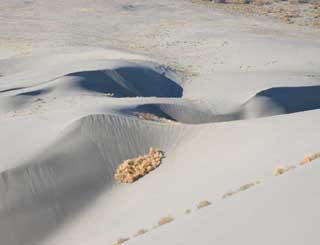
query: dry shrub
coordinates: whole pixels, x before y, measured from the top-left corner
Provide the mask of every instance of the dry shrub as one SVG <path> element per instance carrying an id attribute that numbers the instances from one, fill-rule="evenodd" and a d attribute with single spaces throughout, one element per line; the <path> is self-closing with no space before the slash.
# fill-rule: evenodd
<path id="1" fill-rule="evenodd" d="M 134 237 L 142 235 L 148 232 L 149 231 L 145 229 L 141 229 L 137 231 L 137 232 L 134 236 Z"/>
<path id="2" fill-rule="evenodd" d="M 131 239 L 128 237 L 125 238 L 119 238 L 116 243 L 116 245 L 125 243 L 127 241 Z"/>
<path id="3" fill-rule="evenodd" d="M 211 202 L 204 200 L 205 201 L 201 201 L 197 206 L 198 209 L 200 209 L 208 206 L 211 205 Z"/>
<path id="4" fill-rule="evenodd" d="M 320 153 L 314 153 L 316 154 L 306 155 L 302 161 L 301 160 L 300 165 L 304 165 L 310 163 L 312 161 L 318 159 L 316 158 L 320 158 Z"/>
<path id="5" fill-rule="evenodd" d="M 153 148 L 150 148 L 148 154 L 146 155 L 124 161 L 117 169 L 114 177 L 118 183 L 131 183 L 142 177 L 159 166 L 164 156 L 163 152 L 161 150 Z"/>
<path id="6" fill-rule="evenodd" d="M 190 208 L 189 210 L 188 208 L 185 212 L 186 214 L 190 214 L 191 212 Z"/>
<path id="7" fill-rule="evenodd" d="M 158 122 L 169 123 L 175 123 L 177 122 L 163 117 L 160 117 L 156 115 L 151 113 L 141 112 L 134 112 L 133 114 L 139 118 L 140 119 L 152 121 Z"/>
<path id="8" fill-rule="evenodd" d="M 162 217 L 158 222 L 158 226 L 164 225 L 169 223 L 173 221 L 174 219 L 174 218 L 170 216 L 165 216 L 167 217 Z"/>
<path id="9" fill-rule="evenodd" d="M 280 17 L 281 20 L 289 24 L 292 24 L 293 22 L 293 21 L 289 15 L 288 14 L 284 14 L 284 15 Z"/>
<path id="10" fill-rule="evenodd" d="M 296 167 L 291 165 L 289 166 L 283 167 L 279 167 L 275 168 L 274 173 L 275 176 L 278 176 L 284 174 L 284 173 L 294 169 Z"/>

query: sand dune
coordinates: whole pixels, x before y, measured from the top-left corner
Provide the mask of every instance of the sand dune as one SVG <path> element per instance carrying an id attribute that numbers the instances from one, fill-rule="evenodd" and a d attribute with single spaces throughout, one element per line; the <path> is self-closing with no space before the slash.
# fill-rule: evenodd
<path id="1" fill-rule="evenodd" d="M 46 151 L 40 153 L 22 166 L 2 172 L 1 179 L 1 198 L 6 201 L 0 208 L 2 214 L 1 225 L 1 236 L 5 244 L 34 244 L 45 235 L 79 213 L 103 192 L 108 191 L 115 183 L 113 176 L 118 165 L 124 160 L 145 153 L 145 149 L 154 146 L 160 147 L 168 152 L 173 151 L 175 146 L 184 135 L 185 127 L 181 126 L 161 125 L 129 118 L 115 116 L 91 115 L 72 123 Z M 16 223 L 11 217 L 17 214 L 24 219 Z M 19 235 L 15 235 L 18 231 Z"/>
<path id="2" fill-rule="evenodd" d="M 101 245 L 118 243 L 133 244 L 254 244 L 319 244 L 316 229 L 318 224 L 317 209 L 319 202 L 317 184 L 319 165 L 318 157 L 307 164 L 298 164 L 308 155 L 317 156 L 320 149 L 319 137 L 320 109 L 319 36 L 317 30 L 287 25 L 270 20 L 228 15 L 188 1 L 97 1 L 72 0 L 63 2 L 41 1 L 4 1 L 0 6 L 0 91 L 0 245 L 40 245 L 89 244 Z M 114 177 L 117 168 L 123 161 L 147 154 L 150 147 L 160 148 L 166 154 L 160 166 L 131 184 L 118 184 Z"/>
<path id="3" fill-rule="evenodd" d="M 305 111 L 318 109 L 317 86 L 285 87 L 273 87 L 256 93 L 256 95 L 234 107 L 233 111 L 217 112 L 213 105 L 200 100 L 190 100 L 183 98 L 183 88 L 180 82 L 172 80 L 155 68 L 158 64 L 139 61 L 128 65 L 128 61 L 109 63 L 109 69 L 96 69 L 91 62 L 92 71 L 76 71 L 42 81 L 28 83 L 26 78 L 22 88 L 3 89 L 1 93 L 3 122 L 0 126 L 4 129 L 14 127 L 4 123 L 21 119 L 20 124 L 24 122 L 24 117 L 44 117 L 54 121 L 55 130 L 43 133 L 47 137 L 30 135 L 38 131 L 45 132 L 48 125 L 45 120 L 34 130 L 30 130 L 28 136 L 39 142 L 39 146 L 34 145 L 32 149 L 25 148 L 14 164 L 2 166 L 0 195 L 2 200 L 1 205 L 0 236 L 4 244 L 59 244 L 73 234 L 78 234 L 77 238 L 73 237 L 71 241 L 81 244 L 84 237 L 79 234 L 79 230 L 91 230 L 95 226 L 99 227 L 91 239 L 97 244 L 114 241 L 119 231 L 118 226 L 112 226 L 112 222 L 121 222 L 121 230 L 130 230 L 139 229 L 140 224 L 150 229 L 150 223 L 163 215 L 178 213 L 195 202 L 208 198 L 213 201 L 217 200 L 234 185 L 252 181 L 272 171 L 278 161 L 286 161 L 297 157 L 298 151 L 302 157 L 309 147 L 294 147 L 296 154 L 285 154 L 292 151 L 285 145 L 301 137 L 301 133 L 310 141 L 315 142 L 313 133 L 317 125 L 313 119 L 308 121 L 307 117 L 313 118 L 314 113 L 300 114 Z M 131 186 L 124 186 L 116 183 L 114 176 L 117 167 L 123 161 L 146 153 L 150 147 L 157 147 L 163 150 L 168 156 L 160 167 Z M 235 165 L 239 154 L 249 162 L 261 162 L 258 152 L 269 157 L 258 168 L 240 174 L 240 169 L 248 169 L 250 165 L 245 164 Z M 274 134 L 285 139 L 277 148 L 281 157 L 271 158 L 273 148 L 266 150 L 259 142 L 263 139 L 266 144 L 269 131 L 269 144 L 275 144 Z M 153 122 L 136 117 L 137 112 L 147 113 L 168 119 L 168 121 Z M 278 118 L 274 115 L 290 113 L 297 124 L 300 119 L 301 123 L 287 128 L 287 117 Z M 66 109 L 67 101 L 71 101 L 82 99 L 84 104 L 70 104 L 74 113 L 69 113 L 70 109 Z M 250 130 L 252 145 L 241 143 Z M 18 131 L 11 136 L 11 140 L 19 139 Z M 310 122 L 309 128 L 310 134 L 305 132 L 306 122 Z M 251 120 L 247 119 L 261 117 L 269 119 Z M 132 214 L 130 210 L 137 210 L 142 205 L 142 209 Z M 102 214 L 101 219 L 97 219 L 96 214 Z M 201 178 L 194 183 L 193 178 Z M 175 200 L 175 195 L 179 195 L 179 200 Z M 90 224 L 81 220 L 91 220 Z M 102 65 L 96 60 L 96 66 Z M 315 143 L 311 148 L 317 148 Z"/>

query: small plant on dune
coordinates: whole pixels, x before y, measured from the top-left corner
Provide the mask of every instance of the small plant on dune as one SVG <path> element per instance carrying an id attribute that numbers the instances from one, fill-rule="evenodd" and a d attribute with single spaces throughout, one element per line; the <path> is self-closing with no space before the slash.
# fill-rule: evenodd
<path id="1" fill-rule="evenodd" d="M 141 229 L 139 230 L 138 230 L 136 234 L 133 236 L 136 237 L 142 235 L 148 232 L 149 231 L 145 229 Z"/>
<path id="2" fill-rule="evenodd" d="M 114 177 L 118 183 L 131 183 L 142 177 L 159 166 L 161 162 L 164 157 L 164 155 L 163 151 L 154 148 L 150 148 L 148 154 L 146 155 L 124 161 L 117 169 Z"/>
<path id="3" fill-rule="evenodd" d="M 315 159 L 320 158 L 320 153 L 316 153 L 314 154 L 306 155 L 302 161 L 301 160 L 300 165 L 302 165 L 310 163 L 312 161 L 317 160 Z"/>
<path id="4" fill-rule="evenodd" d="M 206 200 L 202 201 L 197 205 L 198 210 L 199 209 L 209 206 L 210 204 L 211 206 L 211 202 L 210 202 Z"/>
<path id="5" fill-rule="evenodd" d="M 178 122 L 162 117 L 160 117 L 156 115 L 151 113 L 141 112 L 134 112 L 133 114 L 136 116 L 140 119 L 151 121 L 157 122 L 168 123 L 176 123 Z"/>
<path id="6" fill-rule="evenodd" d="M 188 208 L 185 212 L 186 214 L 190 214 L 191 212 L 190 208 L 189 210 Z"/>
<path id="7" fill-rule="evenodd" d="M 279 167 L 275 168 L 274 172 L 274 176 L 278 176 L 283 174 L 289 171 L 294 169 L 296 167 L 291 165 L 289 166 L 283 167 Z"/>
<path id="8" fill-rule="evenodd" d="M 115 244 L 116 245 L 122 244 L 131 239 L 128 237 L 125 238 L 119 238 Z"/>
<path id="9" fill-rule="evenodd" d="M 174 218 L 170 216 L 165 216 L 167 217 L 162 217 L 158 222 L 158 226 L 161 226 L 169 223 L 173 221 L 174 219 Z"/>

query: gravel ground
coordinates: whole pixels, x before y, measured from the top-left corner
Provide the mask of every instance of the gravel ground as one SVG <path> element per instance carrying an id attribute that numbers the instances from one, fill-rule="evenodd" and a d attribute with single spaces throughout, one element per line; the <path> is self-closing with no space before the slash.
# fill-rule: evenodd
<path id="1" fill-rule="evenodd" d="M 305 26 L 312 26 L 320 29 L 320 1 L 316 0 L 224 0 L 226 1 L 220 0 L 212 1 L 203 1 L 207 4 L 211 6 L 216 9 L 220 9 L 225 11 L 238 12 L 245 15 L 256 15 L 269 16 L 283 21 L 290 24 L 295 24 Z"/>

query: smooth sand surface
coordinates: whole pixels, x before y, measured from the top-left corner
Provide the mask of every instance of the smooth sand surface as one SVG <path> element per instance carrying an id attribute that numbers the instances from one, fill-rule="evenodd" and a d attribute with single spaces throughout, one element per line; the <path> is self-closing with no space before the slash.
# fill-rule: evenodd
<path id="1" fill-rule="evenodd" d="M 67 1 L 10 1 L 0 2 L 0 245 L 16 245 L 115 244 L 119 238 L 130 238 L 126 244 L 253 244 L 318 244 L 319 168 L 319 159 L 301 167 L 299 163 L 307 154 L 320 152 L 319 130 L 320 118 L 320 33 L 317 29 L 285 24 L 272 19 L 247 17 L 220 12 L 200 4 L 180 0 L 144 1 L 71 0 Z M 117 184 L 113 176 L 117 168 L 124 160 L 146 154 L 152 146 L 165 151 L 166 157 L 158 168 L 132 184 Z M 295 169 L 277 177 L 273 175 L 274 168 L 294 164 Z M 152 121 L 137 117 L 137 113 L 151 113 L 166 120 Z M 170 224 L 157 227 L 158 220 L 168 216 L 175 218 Z M 202 209 L 197 209 L 197 203 L 207 200 L 212 204 Z M 140 229 L 148 229 L 147 233 L 134 237 Z M 222 198 L 233 190 L 234 195 Z"/>

